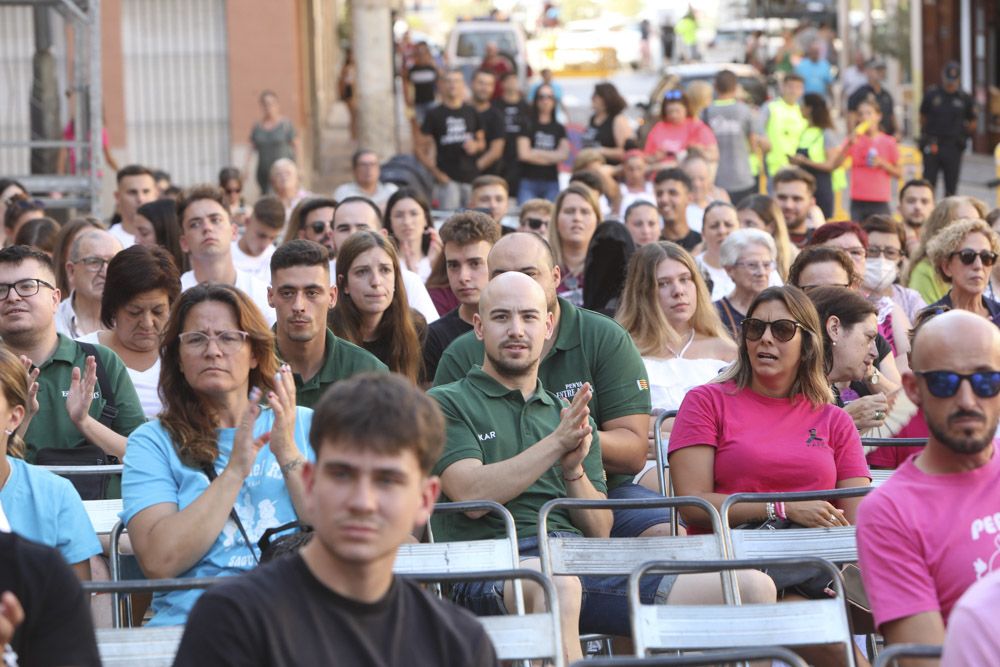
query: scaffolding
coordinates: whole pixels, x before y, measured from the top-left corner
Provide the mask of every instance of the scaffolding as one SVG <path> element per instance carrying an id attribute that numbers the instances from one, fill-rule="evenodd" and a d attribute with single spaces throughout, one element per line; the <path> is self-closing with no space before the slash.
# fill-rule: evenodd
<path id="1" fill-rule="evenodd" d="M 103 165 L 103 124 L 101 90 L 101 29 L 100 0 L 0 0 L 0 18 L 4 9 L 12 7 L 33 7 L 36 22 L 41 11 L 52 10 L 58 13 L 73 30 L 71 58 L 73 67 L 72 84 L 74 111 L 73 118 L 74 130 L 72 139 L 35 138 L 30 131 L 27 137 L 3 138 L 0 142 L 0 151 L 27 149 L 33 153 L 40 150 L 65 149 L 74 156 L 73 174 L 40 173 L 18 174 L 2 174 L 6 177 L 17 179 L 48 208 L 65 208 L 98 214 L 101 172 Z M 40 38 L 36 28 L 36 41 Z"/>

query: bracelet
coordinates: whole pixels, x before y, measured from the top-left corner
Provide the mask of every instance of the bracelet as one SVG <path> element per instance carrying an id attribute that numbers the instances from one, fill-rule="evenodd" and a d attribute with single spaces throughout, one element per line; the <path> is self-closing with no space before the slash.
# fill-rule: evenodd
<path id="1" fill-rule="evenodd" d="M 300 456 L 289 462 L 283 465 L 281 465 L 279 469 L 283 476 L 288 474 L 304 464 L 304 459 Z"/>
<path id="2" fill-rule="evenodd" d="M 775 506 L 775 502 L 767 502 L 765 505 L 766 510 L 767 520 L 773 521 L 776 520 Z"/>
<path id="3" fill-rule="evenodd" d="M 776 513 L 778 518 L 783 520 L 787 519 L 785 508 L 785 502 L 777 502 L 775 508 Z"/>
<path id="4" fill-rule="evenodd" d="M 567 482 L 574 482 L 579 480 L 584 477 L 585 473 L 586 472 L 582 470 L 580 474 L 578 476 L 571 478 L 567 478 L 564 474 L 563 479 L 563 480 Z"/>

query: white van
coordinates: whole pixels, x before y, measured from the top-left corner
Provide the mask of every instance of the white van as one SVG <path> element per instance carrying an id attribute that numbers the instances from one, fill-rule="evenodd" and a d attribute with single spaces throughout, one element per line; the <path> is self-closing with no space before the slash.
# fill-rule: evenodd
<path id="1" fill-rule="evenodd" d="M 528 68 L 526 42 L 523 30 L 519 24 L 511 22 L 478 20 L 458 22 L 449 37 L 445 51 L 445 61 L 451 67 L 460 68 L 468 81 L 481 64 L 486 52 L 487 45 L 492 42 L 496 44 L 500 53 L 511 59 L 521 82 L 522 88 L 526 85 L 530 73 Z"/>

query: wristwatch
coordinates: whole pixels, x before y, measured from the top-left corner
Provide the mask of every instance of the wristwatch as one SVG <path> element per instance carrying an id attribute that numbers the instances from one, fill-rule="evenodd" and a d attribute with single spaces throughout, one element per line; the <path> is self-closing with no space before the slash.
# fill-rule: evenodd
<path id="1" fill-rule="evenodd" d="M 873 385 L 877 385 L 880 379 L 880 375 L 878 369 L 874 367 L 872 374 L 868 379 L 869 384 Z"/>

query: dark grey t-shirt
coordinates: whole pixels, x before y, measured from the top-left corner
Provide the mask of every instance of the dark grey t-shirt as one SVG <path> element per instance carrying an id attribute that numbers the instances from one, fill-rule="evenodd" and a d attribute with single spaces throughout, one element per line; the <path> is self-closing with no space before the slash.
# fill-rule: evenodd
<path id="1" fill-rule="evenodd" d="M 751 108 L 742 101 L 725 101 L 712 103 L 703 113 L 703 119 L 711 128 L 717 139 L 720 157 L 715 182 L 717 186 L 729 191 L 744 190 L 754 186 L 755 181 L 750 169 L 750 137 L 754 129 L 754 114 Z"/>

